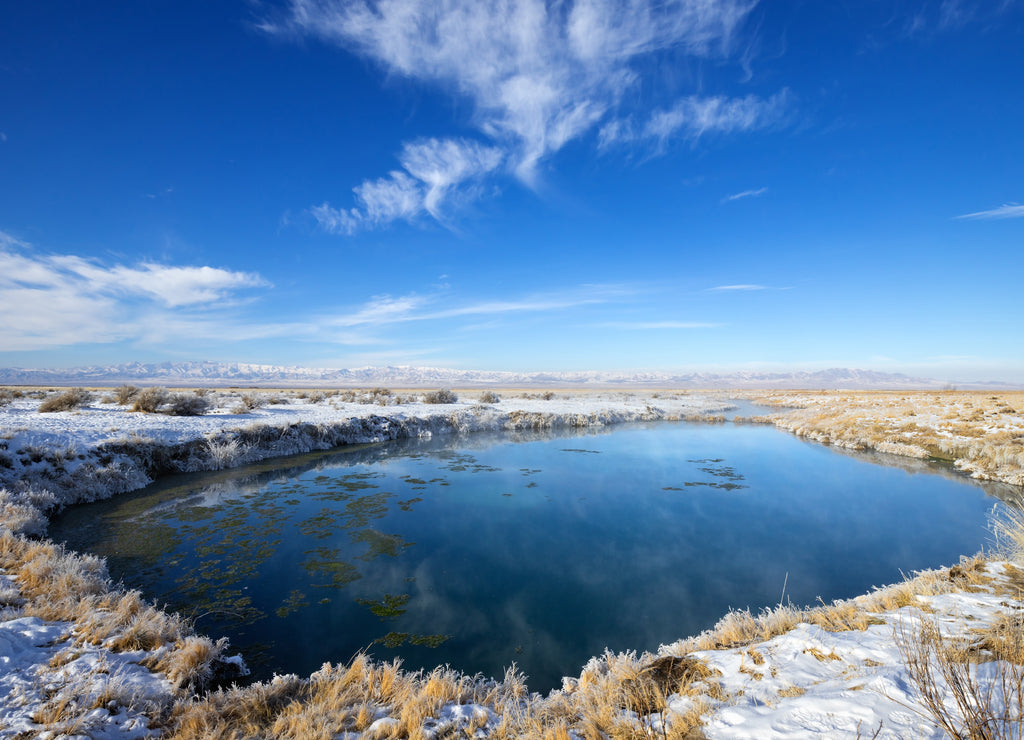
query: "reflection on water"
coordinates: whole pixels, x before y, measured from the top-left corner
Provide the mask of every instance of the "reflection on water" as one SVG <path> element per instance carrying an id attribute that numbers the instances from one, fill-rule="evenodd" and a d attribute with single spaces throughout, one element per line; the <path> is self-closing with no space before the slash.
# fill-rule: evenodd
<path id="1" fill-rule="evenodd" d="M 778 602 L 783 585 L 795 604 L 847 597 L 900 578 L 902 572 L 955 562 L 960 553 L 974 553 L 986 540 L 986 513 L 1008 486 L 979 486 L 928 463 L 900 460 L 896 466 L 871 465 L 862 455 L 838 454 L 767 427 L 668 423 L 570 435 L 536 434 L 402 441 L 297 457 L 236 470 L 172 477 L 137 494 L 74 508 L 53 523 L 50 534 L 74 547 L 106 556 L 113 577 L 196 619 L 198 629 L 216 636 L 226 634 L 251 662 L 259 679 L 275 671 L 308 674 L 325 661 L 344 661 L 361 649 L 381 658 L 401 656 L 410 669 L 447 663 L 466 671 L 496 675 L 514 661 L 530 676 L 531 690 L 547 690 L 603 649 L 650 649 L 709 627 L 730 607 L 755 609 Z"/>

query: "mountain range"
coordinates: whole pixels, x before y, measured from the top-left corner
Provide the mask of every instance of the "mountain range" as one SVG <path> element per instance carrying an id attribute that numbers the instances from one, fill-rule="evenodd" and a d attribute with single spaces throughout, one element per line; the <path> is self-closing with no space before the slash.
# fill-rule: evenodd
<path id="1" fill-rule="evenodd" d="M 407 387 L 626 387 L 630 386 L 689 389 L 844 389 L 937 390 L 952 387 L 947 381 L 861 369 L 835 368 L 817 371 L 775 372 L 746 371 L 727 373 L 644 371 L 509 372 L 464 370 L 428 367 L 393 366 L 338 369 L 203 361 L 155 362 L 57 369 L 37 368 L 0 368 L 0 385 L 70 385 L 103 386 L 125 383 L 156 384 L 176 386 L 351 387 L 384 386 Z M 959 389 L 1000 389 L 1012 387 L 1005 383 L 977 381 L 954 384 Z"/>

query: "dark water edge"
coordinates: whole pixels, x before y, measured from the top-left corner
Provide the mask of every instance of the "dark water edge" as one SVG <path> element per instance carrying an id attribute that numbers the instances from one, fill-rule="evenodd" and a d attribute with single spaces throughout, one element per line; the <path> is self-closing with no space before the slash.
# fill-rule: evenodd
<path id="1" fill-rule="evenodd" d="M 557 433 L 529 433 L 405 440 L 275 460 L 234 470 L 173 476 L 136 493 L 71 509 L 51 523 L 51 536 L 77 550 L 104 555 L 114 578 L 195 619 L 199 632 L 230 637 L 261 679 L 283 671 L 307 675 L 325 661 L 343 662 L 362 649 L 381 659 L 401 657 L 409 669 L 448 663 L 468 673 L 499 675 L 514 661 L 528 674 L 531 690 L 547 691 L 603 650 L 651 649 L 710 627 L 731 608 L 763 608 L 785 597 L 797 605 L 850 597 L 901 578 L 901 573 L 953 563 L 988 542 L 987 516 L 999 497 L 1016 495 L 1015 487 L 973 482 L 946 466 L 877 454 L 852 453 L 812 444 L 767 426 L 662 423 Z"/>

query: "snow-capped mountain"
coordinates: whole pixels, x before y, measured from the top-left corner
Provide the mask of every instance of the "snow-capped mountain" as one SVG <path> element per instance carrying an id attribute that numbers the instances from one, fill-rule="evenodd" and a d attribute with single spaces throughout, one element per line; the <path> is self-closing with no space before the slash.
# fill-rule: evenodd
<path id="1" fill-rule="evenodd" d="M 504 372 L 404 366 L 367 367 L 351 369 L 312 368 L 260 364 L 191 361 L 187 362 L 135 363 L 106 366 L 89 366 L 66 369 L 22 368 L 0 369 L 0 384 L 63 385 L 111 385 L 126 383 L 175 385 L 311 387 L 352 386 L 441 387 L 509 386 L 584 387 L 633 386 L 699 389 L 940 389 L 949 386 L 945 381 L 869 370 L 841 368 L 784 373 L 747 371 L 721 374 L 717 373 L 644 371 L 630 372 Z M 956 384 L 958 388 L 994 389 L 1008 387 L 1003 383 L 970 382 Z"/>

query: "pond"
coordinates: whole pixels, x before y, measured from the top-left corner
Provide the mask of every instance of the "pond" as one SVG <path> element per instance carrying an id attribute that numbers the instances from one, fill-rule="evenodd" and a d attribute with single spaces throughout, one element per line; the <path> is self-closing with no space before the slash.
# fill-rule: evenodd
<path id="1" fill-rule="evenodd" d="M 400 656 L 408 669 L 447 664 L 466 672 L 498 676 L 513 662 L 528 675 L 531 690 L 546 692 L 606 648 L 649 650 L 710 627 L 731 608 L 758 609 L 784 600 L 799 605 L 850 597 L 901 579 L 904 572 L 952 564 L 990 542 L 986 519 L 998 497 L 1015 493 L 1011 486 L 981 485 L 940 466 L 885 456 L 841 453 L 765 426 L 665 422 L 562 435 L 472 436 L 394 442 L 289 458 L 236 470 L 170 477 L 132 495 L 70 509 L 51 524 L 52 539 L 106 557 L 113 578 L 186 615 L 206 634 L 229 637 L 259 678 L 291 671 L 305 676 L 326 661 L 344 662 L 363 649 L 381 660 Z"/>

